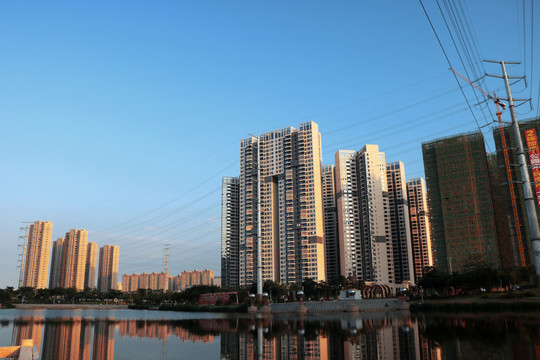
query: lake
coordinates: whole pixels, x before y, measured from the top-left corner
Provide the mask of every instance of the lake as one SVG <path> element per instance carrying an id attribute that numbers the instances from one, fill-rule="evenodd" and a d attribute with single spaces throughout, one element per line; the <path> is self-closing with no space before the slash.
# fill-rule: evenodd
<path id="1" fill-rule="evenodd" d="M 34 342 L 34 355 L 44 360 L 87 359 L 335 359 L 540 359 L 540 313 L 488 314 L 411 314 L 399 312 L 380 313 L 283 315 L 267 316 L 243 314 L 192 313 L 151 311 L 121 310 L 34 310 L 0 309 L 0 346 L 18 345 L 22 339 L 32 338 Z"/>

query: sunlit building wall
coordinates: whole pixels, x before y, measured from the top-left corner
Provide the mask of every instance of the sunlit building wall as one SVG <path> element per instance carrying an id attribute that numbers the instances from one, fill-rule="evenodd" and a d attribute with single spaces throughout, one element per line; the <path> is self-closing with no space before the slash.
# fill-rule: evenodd
<path id="1" fill-rule="evenodd" d="M 65 236 L 63 243 L 62 254 L 62 261 L 60 265 L 60 279 L 59 286 L 65 288 L 75 288 L 79 291 L 84 290 L 84 286 L 86 266 L 86 255 L 88 247 L 88 232 L 83 229 L 71 229 Z"/>
<path id="2" fill-rule="evenodd" d="M 388 209 L 393 255 L 393 263 L 395 283 L 399 284 L 401 283 L 414 282 L 414 272 L 410 229 L 409 208 L 407 186 L 405 175 L 405 165 L 400 161 L 386 163 L 388 198 Z"/>
<path id="3" fill-rule="evenodd" d="M 85 279 L 85 283 L 84 285 L 85 289 L 96 289 L 96 273 L 97 257 L 97 253 L 98 245 L 93 242 L 88 242 L 88 245 L 86 258 Z"/>
<path id="4" fill-rule="evenodd" d="M 115 245 L 105 245 L 100 248 L 99 262 L 98 279 L 98 291 L 102 292 L 106 292 L 110 290 L 117 290 L 118 276 L 119 247 Z"/>
<path id="5" fill-rule="evenodd" d="M 240 191 L 239 278 L 240 285 L 252 284 L 256 279 L 257 229 L 257 202 L 260 198 L 261 211 L 262 279 L 285 283 L 299 282 L 310 277 L 316 281 L 325 280 L 324 237 L 324 219 L 322 201 L 321 162 L 321 142 L 317 124 L 313 122 L 300 123 L 299 129 L 289 127 L 242 140 L 240 152 Z M 260 168 L 260 194 L 257 193 L 257 168 Z M 260 163 L 257 155 L 260 151 Z"/>
<path id="6" fill-rule="evenodd" d="M 29 228 L 28 238 L 25 251 L 26 251 L 24 266 L 24 272 L 22 284 L 23 287 L 31 287 L 39 289 L 46 288 L 49 270 L 49 260 L 51 244 L 52 230 L 53 226 L 52 222 L 46 221 L 35 221 Z"/>
<path id="7" fill-rule="evenodd" d="M 407 186 L 409 206 L 410 225 L 414 273 L 415 282 L 417 285 L 424 273 L 424 268 L 433 266 L 433 258 L 431 242 L 431 234 L 429 214 L 427 203 L 427 192 L 424 178 L 408 179 Z"/>

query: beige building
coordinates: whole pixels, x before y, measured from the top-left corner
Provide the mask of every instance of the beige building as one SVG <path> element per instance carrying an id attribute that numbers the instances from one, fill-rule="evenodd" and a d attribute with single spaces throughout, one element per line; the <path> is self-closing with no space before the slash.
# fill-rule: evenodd
<path id="1" fill-rule="evenodd" d="M 395 284 L 402 284 L 410 282 L 414 283 L 414 275 L 412 251 L 410 230 L 407 182 L 405 176 L 405 169 L 404 164 L 400 161 L 388 163 L 386 164 L 387 174 L 388 198 L 388 213 L 390 217 L 390 226 L 393 252 L 394 272 Z"/>
<path id="2" fill-rule="evenodd" d="M 79 291 L 84 290 L 84 286 L 86 266 L 86 257 L 88 246 L 88 232 L 83 229 L 71 229 L 65 236 L 62 242 L 61 261 L 59 265 L 60 269 L 59 274 L 59 287 L 68 288 L 75 288 Z"/>
<path id="3" fill-rule="evenodd" d="M 261 200 L 262 279 L 285 283 L 299 282 L 309 277 L 316 281 L 325 280 L 324 239 L 324 222 L 322 200 L 321 167 L 321 142 L 317 124 L 313 122 L 300 123 L 299 129 L 289 127 L 242 140 L 241 147 L 239 197 L 240 195 L 239 234 L 239 285 L 247 285 L 256 281 L 257 227 L 257 199 Z M 257 194 L 257 165 L 260 170 L 261 194 Z M 258 149 L 260 153 L 260 165 L 258 161 Z"/>
<path id="4" fill-rule="evenodd" d="M 388 192 L 386 170 L 385 154 L 379 151 L 378 145 L 366 145 L 360 151 L 340 150 L 335 155 L 335 168 L 340 256 L 341 274 L 346 277 L 353 276 L 360 280 L 385 284 L 394 283 L 393 258 L 393 252 L 388 211 Z"/>
<path id="5" fill-rule="evenodd" d="M 24 260 L 22 286 L 25 287 L 31 287 L 39 289 L 46 288 L 47 284 L 49 261 L 53 223 L 48 221 L 35 221 L 29 228 Z"/>
<path id="6" fill-rule="evenodd" d="M 61 267 L 62 261 L 62 257 L 64 238 L 59 238 L 53 242 L 52 250 L 51 263 L 50 269 L 49 288 L 53 288 L 60 287 Z"/>
<path id="7" fill-rule="evenodd" d="M 85 283 L 84 285 L 85 289 L 96 289 L 96 277 L 97 255 L 97 251 L 98 247 L 96 243 L 90 241 L 88 244 L 86 260 L 85 275 Z"/>
<path id="8" fill-rule="evenodd" d="M 424 272 L 424 268 L 433 265 L 432 242 L 428 207 L 427 206 L 427 192 L 424 178 L 415 178 L 409 180 L 407 183 L 411 236 L 413 261 L 414 267 L 414 278 L 416 284 L 422 277 Z"/>
<path id="9" fill-rule="evenodd" d="M 118 278 L 119 249 L 119 247 L 115 245 L 105 245 L 100 248 L 99 255 L 98 284 L 97 289 L 101 292 L 106 292 L 110 290 L 117 290 Z"/>

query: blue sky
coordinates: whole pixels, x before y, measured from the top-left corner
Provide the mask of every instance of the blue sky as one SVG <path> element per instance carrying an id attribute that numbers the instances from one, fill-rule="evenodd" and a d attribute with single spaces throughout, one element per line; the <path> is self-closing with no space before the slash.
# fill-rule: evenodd
<path id="1" fill-rule="evenodd" d="M 208 268 L 219 274 L 221 177 L 238 175 L 239 141 L 245 137 L 312 120 L 319 124 L 323 146 L 323 164 L 331 164 L 337 149 L 358 149 L 367 143 L 378 143 L 388 161 L 404 161 L 408 178 L 423 176 L 421 142 L 478 128 L 418 1 L 288 1 L 198 1 L 1 2 L 0 11 L 0 118 L 1 125 L 0 158 L 0 287 L 18 285 L 17 261 L 19 229 L 23 221 L 46 220 L 53 221 L 53 240 L 73 228 L 87 228 L 90 242 L 120 245 L 120 273 L 162 271 L 165 244 L 170 244 L 170 273 Z M 521 61 L 523 65 L 508 67 L 512 75 L 527 74 L 529 88 L 515 84 L 516 96 L 533 98 L 534 111 L 526 105 L 519 108 L 521 119 L 537 114 L 540 53 L 531 47 L 531 0 L 525 1 L 525 40 L 522 1 L 455 1 L 468 17 L 480 58 Z M 435 2 L 424 4 L 452 64 L 463 74 L 472 67 L 461 63 Z M 473 91 L 463 89 L 481 126 L 485 123 L 486 104 L 477 106 Z M 481 86 L 504 95 L 501 80 L 486 80 Z M 476 64 L 476 68 L 499 74 L 500 66 Z M 538 24 L 534 24 L 534 39 L 540 39 Z M 536 6 L 533 18 L 538 19 L 540 6 Z"/>

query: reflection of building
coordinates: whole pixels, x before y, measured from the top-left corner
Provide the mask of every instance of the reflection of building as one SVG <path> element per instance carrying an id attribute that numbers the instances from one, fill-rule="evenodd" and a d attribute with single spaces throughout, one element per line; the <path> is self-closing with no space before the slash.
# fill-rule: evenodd
<path id="1" fill-rule="evenodd" d="M 105 245 L 100 248 L 99 255 L 98 285 L 97 289 L 101 292 L 106 292 L 110 290 L 117 290 L 118 278 L 119 247 L 115 245 Z"/>
<path id="2" fill-rule="evenodd" d="M 26 254 L 24 262 L 24 275 L 22 285 L 24 287 L 32 287 L 40 289 L 47 287 L 47 282 L 52 230 L 53 226 L 52 222 L 36 221 L 29 227 L 26 249 L 25 248 Z"/>
<path id="3" fill-rule="evenodd" d="M 51 323 L 46 323 L 43 343 L 42 360 L 50 359 L 61 360 L 78 359 L 85 360 L 90 360 L 90 351 L 92 322 L 85 320 L 79 318 L 67 318 Z"/>
<path id="4" fill-rule="evenodd" d="M 116 324 L 106 321 L 98 320 L 95 324 L 94 331 L 93 360 L 113 360 L 114 356 L 114 336 Z"/>
<path id="5" fill-rule="evenodd" d="M 42 338 L 43 328 L 42 323 L 43 319 L 40 315 L 39 317 L 21 317 L 18 321 L 16 325 L 16 332 L 14 341 L 12 345 L 21 345 L 22 340 L 28 339 L 32 339 L 33 343 L 36 347 L 38 352 L 40 351 Z"/>

